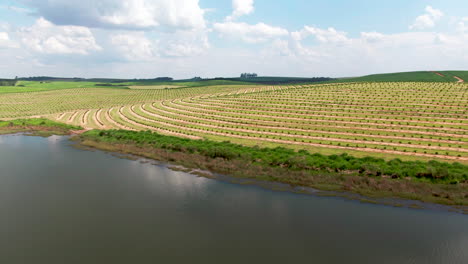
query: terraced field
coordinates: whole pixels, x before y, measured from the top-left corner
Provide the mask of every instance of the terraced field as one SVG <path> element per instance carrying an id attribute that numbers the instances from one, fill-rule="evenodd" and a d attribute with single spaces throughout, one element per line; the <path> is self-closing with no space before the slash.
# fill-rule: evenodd
<path id="1" fill-rule="evenodd" d="M 284 146 L 327 154 L 348 153 L 357 156 L 370 155 L 380 157 L 410 159 L 437 159 L 468 163 L 468 85 L 460 83 L 433 83 L 399 82 L 395 83 L 353 83 L 279 87 L 248 87 L 242 86 L 206 87 L 160 90 L 134 90 L 93 88 L 73 89 L 23 94 L 5 95 L 0 106 L 0 118 L 38 115 L 69 124 L 79 125 L 88 129 L 106 129 L 153 130 L 161 133 L 192 138 L 205 138 L 235 142 L 249 145 Z"/>

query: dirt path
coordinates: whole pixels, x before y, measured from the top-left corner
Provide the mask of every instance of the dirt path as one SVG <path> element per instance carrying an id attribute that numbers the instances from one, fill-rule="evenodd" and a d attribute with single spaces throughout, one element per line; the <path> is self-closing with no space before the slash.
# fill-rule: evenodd
<path id="1" fill-rule="evenodd" d="M 464 83 L 464 80 L 462 78 L 455 76 L 453 76 L 454 78 L 458 80 L 457 84 L 458 83 Z"/>
<path id="2" fill-rule="evenodd" d="M 68 119 L 67 123 L 72 123 L 76 117 L 79 113 L 79 111 L 77 111 L 73 113 Z"/>
<path id="3" fill-rule="evenodd" d="M 105 126 L 100 119 L 99 116 L 102 110 L 103 109 L 100 109 L 96 111 L 92 116 L 94 123 L 101 129 L 107 128 Z"/>
<path id="4" fill-rule="evenodd" d="M 444 77 L 446 76 L 438 72 L 432 71 L 431 72 L 439 76 Z"/>
<path id="5" fill-rule="evenodd" d="M 110 112 L 115 108 L 111 108 L 106 111 L 105 112 L 105 118 L 114 126 L 118 129 L 135 130 L 135 129 L 130 128 L 119 123 L 115 120 L 112 118 Z"/>
<path id="6" fill-rule="evenodd" d="M 86 127 L 88 123 L 88 118 L 90 111 L 91 110 L 87 110 L 81 117 L 81 126 Z"/>

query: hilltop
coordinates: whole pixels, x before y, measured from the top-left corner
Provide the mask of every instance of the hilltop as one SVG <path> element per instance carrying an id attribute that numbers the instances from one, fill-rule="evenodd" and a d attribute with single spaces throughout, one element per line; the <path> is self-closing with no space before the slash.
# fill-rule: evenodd
<path id="1" fill-rule="evenodd" d="M 468 71 L 418 71 L 414 72 L 404 72 L 392 73 L 376 74 L 358 77 L 340 78 L 336 81 L 341 82 L 459 82 L 459 79 L 455 78 L 457 77 L 465 81 L 468 81 Z"/>

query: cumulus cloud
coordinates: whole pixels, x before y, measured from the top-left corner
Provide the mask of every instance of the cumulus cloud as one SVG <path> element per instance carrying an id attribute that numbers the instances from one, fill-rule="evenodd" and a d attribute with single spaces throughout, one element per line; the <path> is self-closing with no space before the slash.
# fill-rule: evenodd
<path id="1" fill-rule="evenodd" d="M 143 32 L 133 32 L 129 33 L 119 34 L 111 36 L 111 43 L 118 52 L 125 58 L 130 61 L 149 61 L 153 59 L 158 56 L 157 52 L 157 48 L 155 44 L 146 37 Z"/>
<path id="2" fill-rule="evenodd" d="M 87 27 L 73 26 L 56 26 L 43 18 L 39 18 L 31 27 L 22 28 L 19 33 L 23 44 L 28 48 L 36 52 L 48 54 L 78 54 L 85 55 L 92 51 L 101 50 L 101 47 L 97 44 L 91 31 Z"/>
<path id="3" fill-rule="evenodd" d="M 254 0 L 232 0 L 232 5 L 233 11 L 232 15 L 227 17 L 226 19 L 227 21 L 231 21 L 241 16 L 250 14 L 254 12 Z"/>
<path id="4" fill-rule="evenodd" d="M 276 27 L 261 23 L 256 24 L 252 25 L 246 23 L 226 22 L 224 23 L 216 23 L 213 25 L 213 29 L 222 35 L 232 38 L 238 38 L 246 42 L 251 43 L 258 43 L 267 41 L 270 39 L 286 36 L 290 33 L 287 30 L 280 27 Z"/>
<path id="5" fill-rule="evenodd" d="M 386 35 L 376 32 L 361 32 L 361 39 L 367 42 L 373 43 L 384 40 L 385 36 Z"/>
<path id="6" fill-rule="evenodd" d="M 9 34 L 6 32 L 1 32 L 0 30 L 0 48 L 12 48 L 17 47 L 17 46 L 10 38 Z"/>
<path id="7" fill-rule="evenodd" d="M 309 26 L 305 26 L 302 30 L 291 33 L 294 40 L 299 41 L 306 38 L 311 35 L 315 37 L 320 43 L 331 43 L 338 44 L 348 42 L 347 34 L 346 32 L 338 31 L 331 27 L 327 29 L 322 29 L 314 27 Z"/>
<path id="8" fill-rule="evenodd" d="M 107 47 L 113 51 L 108 55 L 118 59 L 123 58 L 128 61 L 156 61 L 162 58 L 175 57 L 189 57 L 203 54 L 210 46 L 207 35 L 205 31 L 181 31 L 169 33 L 160 33 L 155 37 L 149 38 L 145 32 L 127 31 L 117 34 L 112 34 L 108 36 L 110 40 Z"/>
<path id="9" fill-rule="evenodd" d="M 210 44 L 207 35 L 205 31 L 179 31 L 174 34 L 167 34 L 162 37 L 161 55 L 168 57 L 188 57 L 195 56 L 203 54 L 206 50 L 210 48 Z"/>
<path id="10" fill-rule="evenodd" d="M 457 27 L 457 31 L 463 33 L 468 33 L 468 17 L 465 17 L 463 18 L 458 22 Z"/>
<path id="11" fill-rule="evenodd" d="M 113 0 L 81 0 L 77 1 L 69 0 L 45 0 L 41 1 L 33 0 L 22 0 L 23 3 L 36 9 L 38 14 L 57 25 L 74 25 L 95 28 L 125 29 L 148 30 L 158 28 L 171 31 L 176 30 L 189 30 L 203 28 L 206 26 L 204 18 L 204 10 L 199 7 L 199 0 L 121 0 L 117 1 Z"/>
<path id="12" fill-rule="evenodd" d="M 414 22 L 409 28 L 412 30 L 422 30 L 432 28 L 435 26 L 436 22 L 440 20 L 444 15 L 445 14 L 441 11 L 437 9 L 432 8 L 431 6 L 427 6 L 425 10 L 427 12 L 426 13 L 422 15 L 417 17 Z"/>

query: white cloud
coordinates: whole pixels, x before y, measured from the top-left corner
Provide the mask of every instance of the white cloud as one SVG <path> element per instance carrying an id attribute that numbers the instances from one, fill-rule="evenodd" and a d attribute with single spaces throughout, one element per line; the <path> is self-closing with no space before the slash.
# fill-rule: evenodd
<path id="1" fill-rule="evenodd" d="M 92 51 L 101 50 L 101 47 L 97 44 L 91 31 L 87 27 L 73 26 L 56 26 L 43 18 L 39 18 L 33 26 L 25 28 L 22 28 L 19 33 L 23 44 L 28 48 L 36 52 L 48 54 L 78 54 L 85 55 Z"/>
<path id="2" fill-rule="evenodd" d="M 338 44 L 348 42 L 347 34 L 346 32 L 338 31 L 331 27 L 327 29 L 322 29 L 309 26 L 305 26 L 301 31 L 297 31 L 292 33 L 293 40 L 299 41 L 304 39 L 311 35 L 312 35 L 321 43 L 331 43 Z"/>
<path id="3" fill-rule="evenodd" d="M 1 32 L 0 30 L 0 49 L 7 48 L 14 48 L 18 47 L 16 43 L 10 39 L 10 37 L 8 33 L 6 32 Z"/>
<path id="4" fill-rule="evenodd" d="M 413 30 L 422 30 L 432 28 L 435 26 L 436 22 L 440 20 L 444 15 L 445 14 L 441 11 L 437 9 L 432 8 L 431 6 L 427 6 L 425 10 L 426 14 L 419 16 L 415 19 L 415 21 L 409 28 Z"/>
<path id="5" fill-rule="evenodd" d="M 222 35 L 232 38 L 239 38 L 246 42 L 251 43 L 256 43 L 265 42 L 273 38 L 277 38 L 286 36 L 290 33 L 284 28 L 271 26 L 263 23 L 252 25 L 246 23 L 227 22 L 223 23 L 216 23 L 213 25 L 213 29 Z"/>
<path id="6" fill-rule="evenodd" d="M 173 34 L 166 34 L 162 39 L 162 55 L 169 57 L 186 57 L 195 56 L 203 54 L 206 50 L 210 48 L 210 44 L 207 35 L 205 31 L 193 31 L 189 32 L 185 31 L 179 31 Z"/>
<path id="7" fill-rule="evenodd" d="M 233 11 L 232 15 L 227 17 L 226 19 L 227 21 L 231 21 L 241 16 L 250 14 L 254 12 L 254 0 L 232 0 L 232 5 Z"/>
<path id="8" fill-rule="evenodd" d="M 465 17 L 463 18 L 458 22 L 457 27 L 458 28 L 456 28 L 458 32 L 465 33 L 465 32 L 468 33 L 468 17 Z"/>
<path id="9" fill-rule="evenodd" d="M 117 1 L 113 0 L 82 0 L 78 1 L 62 0 L 45 0 L 41 1 L 33 0 L 23 0 L 22 2 L 31 7 L 36 8 L 39 15 L 58 25 L 72 25 L 102 28 L 149 30 L 157 28 L 170 31 L 179 30 L 189 30 L 203 28 L 206 26 L 204 18 L 204 10 L 199 7 L 199 0 L 121 0 Z"/>
<path id="10" fill-rule="evenodd" d="M 160 33 L 150 38 L 147 33 L 143 32 L 130 31 L 126 31 L 119 34 L 108 35 L 106 45 L 107 49 L 112 51 L 106 55 L 112 60 L 123 58 L 128 61 L 156 61 L 168 57 L 189 57 L 203 54 L 210 46 L 207 35 L 205 31 L 181 31 L 166 33 Z"/>
<path id="11" fill-rule="evenodd" d="M 119 34 L 111 36 L 111 44 L 115 47 L 119 54 L 125 58 L 130 61 L 149 61 L 153 59 L 158 56 L 157 51 L 156 45 L 147 38 L 146 37 L 143 32 L 131 32 L 133 33 Z"/>
<path id="12" fill-rule="evenodd" d="M 6 32 L 0 32 L 0 41 L 8 41 L 10 40 L 9 37 L 8 33 Z"/>
<path id="13" fill-rule="evenodd" d="M 18 44 L 15 40 L 11 39 L 10 32 L 10 28 L 8 24 L 1 24 L 0 22 L 0 49 L 14 48 L 18 48 Z"/>
<path id="14" fill-rule="evenodd" d="M 361 32 L 361 39 L 367 42 L 373 43 L 384 40 L 385 36 L 386 35 L 376 32 Z"/>

